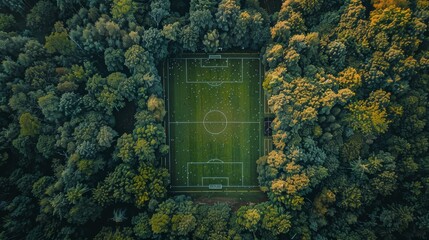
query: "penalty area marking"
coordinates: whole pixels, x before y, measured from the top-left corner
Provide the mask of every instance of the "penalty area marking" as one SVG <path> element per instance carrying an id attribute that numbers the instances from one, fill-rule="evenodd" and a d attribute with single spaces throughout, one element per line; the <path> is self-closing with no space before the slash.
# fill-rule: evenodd
<path id="1" fill-rule="evenodd" d="M 208 161 L 206 162 L 211 163 L 219 162 L 217 163 L 223 163 L 225 162 L 219 159 L 215 158 L 216 159 L 211 159 Z"/>
<path id="2" fill-rule="evenodd" d="M 223 82 L 219 81 L 220 82 L 206 83 L 210 86 L 213 87 L 217 87 L 223 84 Z"/>

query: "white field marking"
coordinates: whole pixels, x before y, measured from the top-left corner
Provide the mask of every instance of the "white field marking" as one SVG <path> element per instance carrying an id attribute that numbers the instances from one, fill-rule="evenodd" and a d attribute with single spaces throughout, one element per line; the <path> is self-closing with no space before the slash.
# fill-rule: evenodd
<path id="1" fill-rule="evenodd" d="M 188 83 L 192 84 L 197 83 L 203 83 L 208 84 L 212 86 L 216 86 L 221 84 L 224 83 L 243 83 L 243 59 L 248 59 L 246 58 L 225 58 L 227 61 L 229 67 L 229 63 L 228 60 L 231 59 L 236 59 L 240 60 L 241 59 L 242 64 L 242 69 L 241 80 L 239 81 L 189 81 L 188 76 L 188 59 L 191 60 L 200 60 L 200 66 L 202 66 L 202 60 L 208 58 L 172 58 L 175 59 L 185 59 L 186 62 L 185 67 L 186 75 L 185 79 L 186 78 L 185 82 Z M 259 59 L 257 58 L 248 58 L 251 59 Z M 216 85 L 211 85 L 211 84 L 215 84 Z M 215 68 L 217 67 L 212 67 Z"/>
<path id="2" fill-rule="evenodd" d="M 227 129 L 228 121 L 226 116 L 222 111 L 218 110 L 210 110 L 210 111 L 206 113 L 203 119 L 203 125 L 204 127 L 207 132 L 213 135 L 217 135 L 220 134 L 225 131 L 226 127 Z M 219 113 L 224 117 L 225 121 L 223 122 L 214 122 L 217 123 L 225 123 L 225 124 L 224 128 L 220 131 L 218 132 L 214 132 L 207 129 L 206 123 L 211 123 L 210 121 L 206 121 L 207 116 L 211 113 L 215 113 L 215 112 Z"/>
<path id="3" fill-rule="evenodd" d="M 168 80 L 167 86 L 168 96 L 168 100 L 167 104 L 168 108 L 168 122 L 170 122 L 170 100 L 170 95 L 169 91 L 170 85 L 170 76 L 169 74 L 170 62 L 168 58 L 167 63 L 167 76 Z M 171 133 L 171 129 L 169 126 L 168 131 L 169 146 L 170 144 L 171 146 L 171 136 L 170 131 Z M 171 172 L 171 151 L 169 151 L 169 172 Z"/>
<path id="4" fill-rule="evenodd" d="M 228 59 L 212 59 L 208 58 L 210 59 L 200 59 L 200 67 L 203 68 L 227 68 L 229 67 L 229 63 Z M 203 64 L 203 60 L 226 60 L 226 65 L 218 66 L 207 66 Z"/>
<path id="5" fill-rule="evenodd" d="M 206 164 L 241 164 L 242 166 L 243 162 L 242 161 L 238 162 L 239 161 L 233 162 L 220 162 L 214 161 L 216 162 L 210 162 L 210 160 L 206 162 L 187 162 L 187 164 L 193 164 L 197 165 Z"/>
<path id="6" fill-rule="evenodd" d="M 229 186 L 229 177 L 201 177 L 201 180 L 202 186 L 206 186 L 204 184 L 204 180 L 207 179 L 211 179 L 215 180 L 220 179 L 226 179 L 227 181 L 227 186 Z"/>
<path id="7" fill-rule="evenodd" d="M 261 83 L 262 74 L 261 69 L 261 63 L 260 58 L 252 57 L 229 57 L 229 59 L 240 59 L 259 60 L 259 85 L 260 90 L 259 94 L 261 95 L 262 92 L 261 89 L 262 88 Z M 242 185 L 231 185 L 227 187 L 233 188 L 235 187 L 239 188 L 246 187 L 252 188 L 253 187 L 259 187 L 259 185 L 243 185 L 244 177 L 243 162 L 234 162 L 237 163 L 241 163 L 242 169 Z M 196 187 L 197 188 L 202 186 L 195 186 L 189 185 L 189 164 L 187 164 L 187 178 L 188 182 L 186 186 L 179 186 L 181 185 L 175 186 L 171 185 L 172 188 L 177 187 L 192 188 Z M 170 58 L 173 59 L 179 59 L 186 60 L 186 72 L 185 70 L 186 78 L 186 82 L 188 82 L 187 71 L 188 71 L 187 66 L 187 59 L 208 59 L 205 57 L 201 58 Z M 167 70 L 168 87 L 167 89 L 168 93 L 168 97 L 170 96 L 169 91 L 170 75 L 169 73 L 170 63 L 168 59 Z M 254 124 L 259 123 L 261 128 L 262 121 L 258 122 L 236 122 L 232 121 L 227 123 L 250 124 Z M 179 124 L 200 123 L 204 122 L 170 122 L 170 113 L 167 119 L 169 119 L 169 123 Z M 169 151 L 169 168 L 171 172 L 171 151 Z M 243 82 L 244 77 L 242 73 L 241 82 L 231 82 L 234 83 L 239 83 Z M 212 191 L 191 191 L 194 192 L 214 192 Z M 248 191 L 229 191 L 232 192 L 250 192 Z M 169 138 L 171 144 L 170 128 L 169 130 Z M 170 112 L 170 105 L 168 102 L 168 111 Z M 261 115 L 261 111 L 262 105 L 260 108 L 259 115 Z M 199 164 L 196 162 L 190 162 L 193 164 Z M 215 83 L 213 80 L 208 83 Z M 259 135 L 261 139 L 261 130 Z M 184 192 L 190 192 L 188 191 L 181 191 Z M 226 189 L 224 192 L 228 192 Z M 175 192 L 181 192 L 180 190 Z M 259 191 L 253 191 L 256 192 L 261 192 Z M 242 64 L 242 68 L 243 66 L 245 64 Z M 261 149 L 258 150 L 261 152 Z M 219 83 L 223 83 L 222 81 Z"/>
<path id="8" fill-rule="evenodd" d="M 221 184 L 209 184 L 208 187 L 210 190 L 219 190 L 223 189 L 223 185 Z"/>
<path id="9" fill-rule="evenodd" d="M 222 83 L 223 82 L 218 83 L 206 83 L 212 87 L 217 87 L 223 84 Z"/>
<path id="10" fill-rule="evenodd" d="M 243 164 L 241 164 L 241 174 L 242 172 L 241 177 L 241 184 L 243 187 L 244 183 L 244 173 Z"/>
<path id="11" fill-rule="evenodd" d="M 191 186 L 189 184 L 189 165 L 196 165 L 213 164 L 220 164 L 224 165 L 229 164 L 240 164 L 241 166 L 241 171 L 242 175 L 241 182 L 241 186 L 243 186 L 243 181 L 244 181 L 243 177 L 244 175 L 243 162 L 187 162 L 186 176 L 187 182 L 187 186 Z"/>
<path id="12" fill-rule="evenodd" d="M 244 67 L 244 61 L 245 60 L 241 59 L 241 71 L 242 81 L 243 83 L 244 73 L 244 69 L 243 71 Z"/>
<path id="13" fill-rule="evenodd" d="M 209 57 L 207 58 L 212 59 L 222 59 L 222 56 L 220 55 L 209 55 Z"/>
<path id="14" fill-rule="evenodd" d="M 224 83 L 235 84 L 240 84 L 244 82 L 242 81 L 187 81 L 189 82 L 185 82 L 189 84 L 202 83 L 207 84 L 211 86 L 218 86 Z M 217 85 L 214 85 L 215 84 Z"/>
<path id="15" fill-rule="evenodd" d="M 217 159 L 211 159 L 208 161 L 207 162 L 207 163 L 212 162 L 218 162 L 223 163 L 225 162 L 220 159 L 215 158 Z"/>

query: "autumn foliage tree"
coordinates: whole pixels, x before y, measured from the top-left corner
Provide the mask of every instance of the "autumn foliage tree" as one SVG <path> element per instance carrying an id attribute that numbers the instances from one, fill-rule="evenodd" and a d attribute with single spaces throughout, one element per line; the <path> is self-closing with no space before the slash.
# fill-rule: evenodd
<path id="1" fill-rule="evenodd" d="M 428 94 L 429 70 L 428 33 L 429 5 L 427 0 L 287 0 L 279 1 L 233 0 L 193 0 L 189 1 L 147 0 L 33 0 L 2 0 L 0 6 L 0 239 L 429 239 L 429 180 Z M 168 153 L 165 94 L 161 66 L 166 59 L 185 52 L 248 52 L 260 52 L 265 75 L 262 82 L 272 119 L 272 150 L 258 159 L 245 159 L 256 162 L 259 185 L 267 201 L 254 203 L 251 195 L 238 195 L 248 202 L 207 204 L 196 197 L 169 193 L 170 172 L 163 167 Z"/>

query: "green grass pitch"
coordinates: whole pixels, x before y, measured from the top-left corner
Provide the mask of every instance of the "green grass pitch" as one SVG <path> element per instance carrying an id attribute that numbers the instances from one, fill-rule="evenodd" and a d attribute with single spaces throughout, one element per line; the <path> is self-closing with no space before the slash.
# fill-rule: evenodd
<path id="1" fill-rule="evenodd" d="M 256 161 L 263 153 L 263 122 L 261 78 L 262 73 L 260 60 L 258 54 L 224 54 L 213 56 L 202 54 L 189 54 L 170 59 L 165 63 L 164 72 L 168 120 L 167 126 L 170 149 L 169 159 L 165 163 L 170 170 L 171 176 L 171 185 L 173 190 L 192 191 L 219 191 L 220 185 L 223 191 L 256 188 L 258 184 L 257 180 Z"/>

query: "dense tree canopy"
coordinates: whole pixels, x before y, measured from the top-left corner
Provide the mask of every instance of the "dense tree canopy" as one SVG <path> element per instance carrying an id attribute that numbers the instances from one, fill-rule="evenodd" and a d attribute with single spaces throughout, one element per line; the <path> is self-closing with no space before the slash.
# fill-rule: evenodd
<path id="1" fill-rule="evenodd" d="M 0 5 L 0 213 L 0 239 L 427 239 L 429 235 L 429 133 L 428 124 L 429 60 L 428 38 L 429 4 L 427 0 L 285 0 L 272 1 L 242 0 L 89 0 L 1 0 Z M 256 161 L 261 191 L 268 197 L 267 201 L 233 208 L 226 203 L 204 204 L 186 196 L 169 194 L 170 173 L 160 164 L 169 151 L 164 124 L 166 113 L 160 67 L 167 57 L 186 52 L 233 52 L 260 51 L 266 73 L 263 85 L 273 117 L 273 150 Z M 124 130 L 124 115 L 133 118 L 133 123 Z"/>

